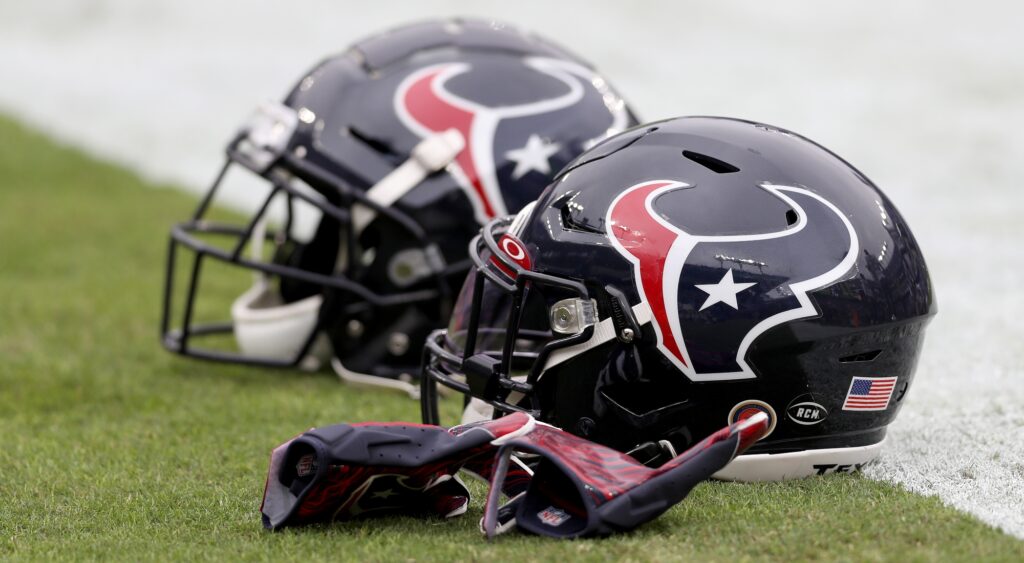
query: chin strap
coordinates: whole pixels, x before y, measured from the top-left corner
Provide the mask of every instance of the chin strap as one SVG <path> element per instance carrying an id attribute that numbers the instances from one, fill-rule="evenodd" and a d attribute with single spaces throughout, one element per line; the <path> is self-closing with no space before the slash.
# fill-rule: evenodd
<path id="1" fill-rule="evenodd" d="M 444 168 L 453 161 L 465 146 L 465 140 L 457 129 L 451 129 L 432 135 L 423 140 L 414 147 L 410 158 L 366 191 L 365 196 L 372 201 L 384 207 L 391 205 L 414 187 L 423 182 L 427 176 Z M 376 211 L 368 206 L 358 204 L 353 206 L 352 213 L 353 231 L 359 234 L 376 217 Z"/>
<path id="2" fill-rule="evenodd" d="M 415 382 L 413 377 L 409 375 L 407 380 L 400 378 L 390 378 L 355 372 L 348 370 L 338 358 L 332 356 L 331 363 L 333 370 L 344 383 L 359 387 L 373 387 L 389 389 L 404 392 L 412 399 L 418 400 L 420 396 L 420 385 Z"/>
<path id="3" fill-rule="evenodd" d="M 330 363 L 332 369 L 343 383 L 357 387 L 376 388 L 382 388 L 406 393 L 412 400 L 420 400 L 420 384 L 411 374 L 403 373 L 394 378 L 379 376 L 357 372 L 350 370 L 336 357 L 331 356 Z M 477 422 L 484 420 L 490 420 L 492 416 L 463 420 L 462 423 Z M 450 396 L 452 392 L 446 388 L 439 388 L 438 393 L 442 396 Z"/>
<path id="4" fill-rule="evenodd" d="M 594 331 L 590 339 L 584 342 L 555 350 L 549 355 L 541 374 L 556 366 L 618 337 L 613 319 L 609 317 L 600 321 L 594 325 Z M 644 301 L 632 307 L 633 313 L 639 326 L 642 326 L 652 321 L 653 316 L 650 309 Z"/>

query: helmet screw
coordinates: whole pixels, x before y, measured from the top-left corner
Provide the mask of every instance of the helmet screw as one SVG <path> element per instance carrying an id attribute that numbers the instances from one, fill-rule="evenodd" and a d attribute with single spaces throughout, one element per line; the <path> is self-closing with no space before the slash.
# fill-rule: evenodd
<path id="1" fill-rule="evenodd" d="M 352 338 L 358 338 L 362 336 L 364 332 L 365 328 L 363 324 L 359 321 L 355 319 L 352 319 L 347 322 L 346 329 L 347 335 Z"/>
<path id="2" fill-rule="evenodd" d="M 630 328 L 624 328 L 620 333 L 620 340 L 625 343 L 629 343 L 633 341 L 635 337 L 634 331 Z"/>
<path id="3" fill-rule="evenodd" d="M 305 146 L 299 145 L 294 148 L 293 153 L 296 158 L 303 159 L 307 156 L 307 150 Z"/>
<path id="4" fill-rule="evenodd" d="M 400 356 L 405 354 L 409 348 L 409 338 L 405 333 L 391 333 L 388 343 L 388 351 L 395 356 Z"/>
<path id="5" fill-rule="evenodd" d="M 574 311 L 568 305 L 559 305 L 552 310 L 551 318 L 554 330 L 559 333 L 568 334 L 575 332 L 573 329 L 576 322 Z"/>
<path id="6" fill-rule="evenodd" d="M 587 417 L 583 417 L 578 420 L 576 424 L 576 429 L 579 436 L 586 437 L 592 433 L 596 426 L 596 422 L 592 419 Z"/>

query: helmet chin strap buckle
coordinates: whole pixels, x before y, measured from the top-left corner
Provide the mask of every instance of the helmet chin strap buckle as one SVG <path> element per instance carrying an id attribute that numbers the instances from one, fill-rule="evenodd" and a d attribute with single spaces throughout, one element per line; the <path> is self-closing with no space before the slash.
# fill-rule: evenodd
<path id="1" fill-rule="evenodd" d="M 625 294 L 613 285 L 606 285 L 604 288 L 609 297 L 609 302 L 611 310 L 611 316 L 612 322 L 615 328 L 616 338 L 621 342 L 628 344 L 641 339 L 641 335 L 640 324 L 637 320 L 636 316 Z"/>

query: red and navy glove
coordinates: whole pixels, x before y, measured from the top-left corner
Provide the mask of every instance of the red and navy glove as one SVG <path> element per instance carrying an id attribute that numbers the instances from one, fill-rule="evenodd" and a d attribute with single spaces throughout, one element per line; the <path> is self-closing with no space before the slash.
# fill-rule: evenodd
<path id="1" fill-rule="evenodd" d="M 515 525 L 525 531 L 543 535 L 566 538 L 604 535 L 632 529 L 655 518 L 686 497 L 694 486 L 710 477 L 766 434 L 769 424 L 768 415 L 759 413 L 716 432 L 690 449 L 656 469 L 644 466 L 628 455 L 540 423 L 528 432 L 518 432 L 497 438 L 494 443 L 500 446 L 482 526 L 489 539 L 509 526 L 508 510 L 514 507 Z M 499 495 L 509 467 L 513 467 L 513 452 L 523 452 L 538 455 L 532 479 L 522 495 L 503 507 L 498 506 Z"/>
<path id="2" fill-rule="evenodd" d="M 342 424 L 311 430 L 273 450 L 261 510 L 264 527 L 272 530 L 318 522 L 349 519 L 360 515 L 393 512 L 429 514 L 450 517 L 464 513 L 469 503 L 469 492 L 456 476 L 463 467 L 488 481 L 492 475 L 497 447 L 491 441 L 531 429 L 535 421 L 527 414 L 515 414 L 495 420 L 463 425 L 447 430 L 437 426 L 403 423 Z M 506 463 L 508 477 L 505 492 L 511 496 L 521 493 L 528 483 L 528 471 L 515 461 Z"/>

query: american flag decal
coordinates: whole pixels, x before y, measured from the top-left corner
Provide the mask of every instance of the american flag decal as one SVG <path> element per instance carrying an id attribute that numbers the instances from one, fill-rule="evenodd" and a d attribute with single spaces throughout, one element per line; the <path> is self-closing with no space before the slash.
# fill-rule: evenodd
<path id="1" fill-rule="evenodd" d="M 879 411 L 886 410 L 897 381 L 898 377 L 853 377 L 851 384 L 842 409 L 848 411 Z"/>

